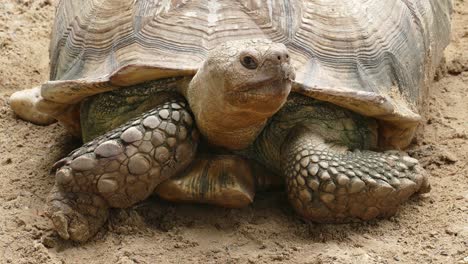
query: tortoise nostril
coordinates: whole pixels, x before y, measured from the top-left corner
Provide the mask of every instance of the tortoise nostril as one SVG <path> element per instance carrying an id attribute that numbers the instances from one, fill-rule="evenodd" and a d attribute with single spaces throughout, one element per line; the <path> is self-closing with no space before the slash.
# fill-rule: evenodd
<path id="1" fill-rule="evenodd" d="M 287 53 L 286 55 L 286 59 L 289 59 L 289 55 Z"/>
<path id="2" fill-rule="evenodd" d="M 281 60 L 281 56 L 277 56 L 277 59 L 280 60 Z"/>

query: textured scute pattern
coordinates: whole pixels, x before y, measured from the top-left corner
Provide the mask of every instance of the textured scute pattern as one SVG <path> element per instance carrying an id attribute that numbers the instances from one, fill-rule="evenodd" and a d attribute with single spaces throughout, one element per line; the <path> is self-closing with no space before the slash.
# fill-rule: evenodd
<path id="1" fill-rule="evenodd" d="M 423 193 L 429 191 L 430 187 L 425 172 L 419 164 L 417 160 L 407 156 L 401 156 L 396 153 L 381 153 L 369 151 L 362 151 L 338 153 L 323 148 L 318 144 L 306 137 L 294 139 L 292 144 L 285 149 L 283 155 L 287 186 L 290 201 L 299 214 L 311 220 L 319 222 L 344 222 L 356 220 L 368 220 L 377 217 L 387 217 L 393 215 L 401 203 L 417 192 Z"/>
<path id="2" fill-rule="evenodd" d="M 193 121 L 190 113 L 184 110 L 186 104 L 174 101 L 165 104 L 135 119 L 128 122 L 124 125 L 86 144 L 74 151 L 66 158 L 58 162 L 60 167 L 55 174 L 57 182 L 64 192 L 85 192 L 98 193 L 104 197 L 112 207 L 127 207 L 146 198 L 158 184 L 174 174 L 188 164 L 193 156 L 195 147 L 192 133 L 198 133 L 192 127 Z"/>
<path id="3" fill-rule="evenodd" d="M 256 1 L 208 0 L 173 1 L 151 0 L 130 1 L 124 0 L 88 0 L 84 1 L 62 0 L 59 4 L 50 48 L 51 60 L 51 80 L 98 79 L 102 81 L 121 68 L 145 66 L 138 70 L 144 70 L 152 68 L 172 72 L 168 75 L 197 70 L 205 60 L 209 51 L 220 44 L 232 40 L 263 38 L 286 44 L 298 74 L 295 82 L 307 88 L 326 87 L 356 91 L 365 91 L 389 97 L 402 107 L 414 108 L 424 96 L 424 86 L 430 81 L 444 49 L 449 41 L 450 23 L 450 0 L 417 0 L 413 1 L 393 0 L 354 0 L 337 2 L 333 0 Z"/>

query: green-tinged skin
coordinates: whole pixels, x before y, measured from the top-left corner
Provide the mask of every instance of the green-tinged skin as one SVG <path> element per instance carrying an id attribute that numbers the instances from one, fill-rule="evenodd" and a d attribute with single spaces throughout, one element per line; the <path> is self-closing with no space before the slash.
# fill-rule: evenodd
<path id="1" fill-rule="evenodd" d="M 186 85 L 184 77 L 176 77 L 147 82 L 134 86 L 127 87 L 117 90 L 97 95 L 87 98 L 82 102 L 80 112 L 81 118 L 82 136 L 83 142 L 87 142 L 117 127 L 130 119 L 138 116 L 152 109 L 158 105 L 168 101 L 169 98 L 177 97 L 175 91 L 181 88 L 181 86 Z"/>
<path id="2" fill-rule="evenodd" d="M 329 144 L 337 149 L 343 149 L 343 145 L 349 149 L 377 149 L 377 122 L 370 118 L 364 117 L 353 112 L 334 105 L 297 94 L 291 94 L 282 109 L 270 119 L 267 125 L 252 146 L 245 150 L 238 152 L 258 161 L 276 172 L 281 174 L 281 148 L 287 139 L 288 135 L 295 126 L 306 126 L 316 133 L 324 138 Z"/>

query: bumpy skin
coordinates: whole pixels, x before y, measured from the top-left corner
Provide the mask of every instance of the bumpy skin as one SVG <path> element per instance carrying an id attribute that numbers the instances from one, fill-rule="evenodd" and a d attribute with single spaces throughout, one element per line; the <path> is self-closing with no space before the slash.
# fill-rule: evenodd
<path id="1" fill-rule="evenodd" d="M 430 189 L 424 170 L 418 165 L 418 161 L 410 157 L 370 151 L 347 151 L 343 153 L 334 151 L 324 142 L 322 137 L 307 129 L 297 127 L 281 151 L 283 162 L 282 168 L 286 177 L 288 197 L 296 211 L 305 218 L 319 222 L 347 222 L 355 220 L 368 220 L 378 217 L 389 217 L 395 213 L 399 205 L 416 192 L 426 192 Z"/>
<path id="2" fill-rule="evenodd" d="M 63 238 L 78 241 L 85 241 L 95 234 L 107 219 L 109 206 L 121 208 L 128 207 L 148 197 L 159 183 L 175 175 L 187 166 L 193 159 L 196 150 L 198 139 L 198 131 L 194 128 L 192 116 L 187 110 L 187 104 L 180 99 L 167 102 L 111 131 L 85 144 L 57 163 L 54 167 L 56 171 L 56 183 L 49 198 L 49 206 L 46 213 L 52 220 L 58 232 Z"/>
<path id="3" fill-rule="evenodd" d="M 377 121 L 364 117 L 334 105 L 298 95 L 292 94 L 283 108 L 271 119 L 262 133 L 252 147 L 241 153 L 257 160 L 285 177 L 289 199 L 298 213 L 308 219 L 318 222 L 347 222 L 355 220 L 367 220 L 378 217 L 387 217 L 393 215 L 399 205 L 414 193 L 430 191 L 427 176 L 416 160 L 396 152 L 391 153 L 370 151 L 377 148 Z"/>

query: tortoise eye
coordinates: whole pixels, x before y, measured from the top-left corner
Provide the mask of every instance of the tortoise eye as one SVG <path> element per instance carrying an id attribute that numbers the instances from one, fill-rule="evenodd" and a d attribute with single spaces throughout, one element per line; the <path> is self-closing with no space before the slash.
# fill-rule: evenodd
<path id="1" fill-rule="evenodd" d="M 256 60 L 251 56 L 250 55 L 246 55 L 241 58 L 241 63 L 245 68 L 250 69 L 256 69 L 258 66 L 258 64 Z"/>

